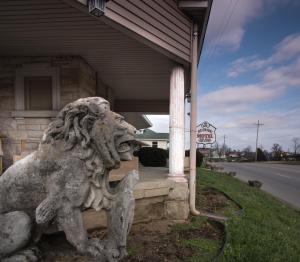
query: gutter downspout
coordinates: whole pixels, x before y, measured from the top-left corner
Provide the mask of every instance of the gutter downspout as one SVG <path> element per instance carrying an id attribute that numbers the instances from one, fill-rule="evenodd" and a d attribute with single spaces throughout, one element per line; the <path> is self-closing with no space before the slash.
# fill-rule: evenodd
<path id="1" fill-rule="evenodd" d="M 198 27 L 197 23 L 193 23 L 192 47 L 192 52 L 191 75 L 191 91 L 190 89 L 191 94 L 190 115 L 190 166 L 189 189 L 190 195 L 189 200 L 190 212 L 194 215 L 200 215 L 200 213 L 195 207 L 196 182 L 196 139 L 197 117 L 197 74 L 198 52 Z"/>

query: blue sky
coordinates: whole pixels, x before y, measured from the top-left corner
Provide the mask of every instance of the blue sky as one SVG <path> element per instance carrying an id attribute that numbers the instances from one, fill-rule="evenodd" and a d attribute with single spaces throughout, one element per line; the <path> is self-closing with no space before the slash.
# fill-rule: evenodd
<path id="1" fill-rule="evenodd" d="M 279 143 L 285 150 L 292 149 L 291 138 L 300 136 L 300 0 L 214 0 L 213 6 L 198 71 L 198 122 L 209 121 L 217 128 L 217 140 L 222 143 L 222 136 L 227 135 L 227 145 L 236 149 L 242 149 L 249 145 L 255 147 L 256 128 L 254 124 L 259 120 L 265 125 L 260 128 L 259 144 L 269 151 L 273 143 Z M 166 116 L 149 116 L 155 130 L 168 132 L 168 120 Z"/>

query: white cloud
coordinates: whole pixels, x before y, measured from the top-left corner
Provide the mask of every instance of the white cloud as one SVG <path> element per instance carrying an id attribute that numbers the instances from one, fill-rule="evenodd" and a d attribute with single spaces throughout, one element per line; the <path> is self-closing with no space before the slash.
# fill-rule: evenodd
<path id="1" fill-rule="evenodd" d="M 263 80 L 268 86 L 272 87 L 276 86 L 280 88 L 289 87 L 300 86 L 300 54 L 299 56 L 294 62 L 290 63 L 287 65 L 276 68 L 269 68 L 264 72 L 264 76 Z"/>
<path id="2" fill-rule="evenodd" d="M 256 55 L 247 57 L 243 57 L 236 60 L 232 62 L 231 66 L 227 73 L 228 77 L 234 78 L 246 72 L 250 72 L 250 71 L 263 69 L 269 66 L 277 65 L 280 63 L 289 61 L 300 55 L 300 33 L 296 33 L 298 34 L 293 34 L 286 37 L 279 43 L 274 47 L 274 53 L 269 57 L 264 59 L 257 56 Z"/>
<path id="3" fill-rule="evenodd" d="M 238 49 L 243 39 L 246 29 L 247 24 L 258 17 L 263 15 L 267 12 L 272 12 L 276 7 L 280 8 L 281 6 L 289 4 L 290 8 L 292 8 L 296 5 L 300 5 L 298 0 L 214 0 L 210 16 L 206 38 L 206 54 L 211 55 L 215 52 L 227 50 L 234 50 Z"/>
<path id="4" fill-rule="evenodd" d="M 278 143 L 282 145 L 285 151 L 291 148 L 291 139 L 296 136 L 300 136 L 300 122 L 297 120 L 300 113 L 300 106 L 294 109 L 283 113 L 282 110 L 277 110 L 273 112 L 252 112 L 249 114 L 237 115 L 225 117 L 221 120 L 213 117 L 210 119 L 217 127 L 217 139 L 219 143 L 223 143 L 223 135 L 226 135 L 227 139 L 227 145 L 236 149 L 242 149 L 250 145 L 253 149 L 255 148 L 256 132 L 256 125 L 258 118 L 264 125 L 260 127 L 258 146 L 262 145 L 264 149 L 270 150 L 274 143 Z"/>
<path id="5" fill-rule="evenodd" d="M 147 117 L 153 125 L 150 129 L 156 132 L 169 133 L 169 115 L 147 115 Z"/>
<path id="6" fill-rule="evenodd" d="M 201 98 L 203 105 L 207 107 L 213 107 L 217 106 L 218 108 L 222 107 L 222 109 L 226 107 L 233 107 L 243 105 L 247 105 L 247 103 L 255 103 L 263 101 L 269 100 L 278 96 L 283 92 L 279 89 L 275 89 L 267 88 L 266 89 L 264 84 L 260 85 L 252 85 L 238 86 L 226 87 L 209 93 L 205 95 Z"/>
<path id="7" fill-rule="evenodd" d="M 261 0 L 217 0 L 213 2 L 207 33 L 207 44 L 208 48 L 212 53 L 215 48 L 237 49 L 239 47 L 245 32 L 245 25 L 252 19 L 257 16 L 262 7 L 263 3 Z"/>
<path id="8" fill-rule="evenodd" d="M 275 46 L 273 55 L 266 59 L 260 59 L 256 56 L 241 58 L 233 62 L 233 66 L 229 72 L 229 76 L 233 77 L 250 70 L 256 70 L 260 69 L 261 80 L 256 83 L 245 85 L 226 86 L 208 93 L 201 97 L 200 105 L 204 105 L 207 111 L 212 113 L 221 110 L 225 113 L 232 113 L 238 111 L 246 111 L 254 105 L 266 101 L 278 98 L 283 95 L 288 88 L 295 87 L 300 87 L 300 33 L 288 36 Z"/>
<path id="9" fill-rule="evenodd" d="M 275 51 L 274 55 L 269 58 L 269 63 L 276 63 L 288 60 L 295 57 L 295 56 L 300 54 L 300 33 L 296 33 L 288 36 L 281 41 L 276 47 L 275 45 Z"/>

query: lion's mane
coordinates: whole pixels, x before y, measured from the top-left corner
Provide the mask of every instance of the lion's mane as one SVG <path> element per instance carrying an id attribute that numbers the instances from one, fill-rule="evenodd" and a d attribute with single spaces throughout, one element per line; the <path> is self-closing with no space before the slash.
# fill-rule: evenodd
<path id="1" fill-rule="evenodd" d="M 109 110 L 109 103 L 105 99 L 98 97 L 92 98 L 83 98 L 76 101 L 65 106 L 60 112 L 57 117 L 49 126 L 45 131 L 42 143 L 52 143 L 56 140 L 65 140 L 68 144 L 66 150 L 70 150 L 80 142 L 83 148 L 88 148 L 91 140 L 90 133 L 92 127 L 95 121 L 100 118 L 104 119 L 104 115 L 107 110 Z"/>

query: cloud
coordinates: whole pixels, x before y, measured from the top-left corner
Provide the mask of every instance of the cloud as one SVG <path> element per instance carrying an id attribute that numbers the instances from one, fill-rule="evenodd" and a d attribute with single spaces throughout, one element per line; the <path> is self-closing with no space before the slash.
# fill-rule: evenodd
<path id="1" fill-rule="evenodd" d="M 213 52 L 213 49 L 222 47 L 228 49 L 236 49 L 239 47 L 245 32 L 245 26 L 252 18 L 256 17 L 258 12 L 262 7 L 262 0 L 254 0 L 250 1 L 246 0 L 218 0 L 213 2 L 207 33 L 207 42 L 210 52 Z"/>
<path id="2" fill-rule="evenodd" d="M 276 8 L 288 4 L 292 9 L 294 5 L 299 5 L 299 0 L 225 0 L 215 0 L 212 7 L 206 37 L 206 55 L 212 55 L 220 50 L 224 51 L 228 50 L 233 51 L 239 48 L 245 34 L 247 24 L 253 20 L 263 15 L 267 12 L 271 12 Z"/>
<path id="3" fill-rule="evenodd" d="M 264 125 L 260 128 L 259 144 L 269 151 L 274 143 L 278 143 L 282 145 L 285 151 L 291 148 L 291 139 L 296 136 L 300 136 L 300 123 L 299 119 L 300 111 L 300 102 L 294 108 L 289 110 L 281 105 L 279 98 L 292 88 L 300 88 L 300 33 L 287 36 L 274 47 L 272 54 L 268 57 L 260 57 L 257 55 L 239 58 L 232 63 L 227 75 L 230 77 L 236 77 L 246 72 L 259 71 L 259 80 L 251 84 L 237 85 L 227 85 L 214 90 L 200 97 L 199 110 L 201 112 L 199 121 L 207 120 L 212 122 L 217 128 L 217 140 L 221 145 L 223 142 L 223 135 L 227 136 L 227 145 L 236 149 L 242 149 L 250 145 L 255 149 L 256 131 L 256 125 L 258 118 Z M 276 107 L 265 112 L 258 106 L 271 100 Z"/>
<path id="4" fill-rule="evenodd" d="M 150 129 L 156 132 L 168 133 L 169 131 L 169 115 L 147 115 L 147 117 L 153 125 Z"/>
<path id="5" fill-rule="evenodd" d="M 280 43 L 275 46 L 273 54 L 268 59 L 260 59 L 256 56 L 238 59 L 233 63 L 238 64 L 244 64 L 244 67 L 239 67 L 240 71 L 230 71 L 239 74 L 244 71 L 242 70 L 260 69 L 260 80 L 252 84 L 236 85 L 228 85 L 214 90 L 200 97 L 199 110 L 204 113 L 209 117 L 214 117 L 214 115 L 222 113 L 223 118 L 227 116 L 235 117 L 240 113 L 246 114 L 253 111 L 259 105 L 265 102 L 278 100 L 283 95 L 291 88 L 300 88 L 300 78 L 299 74 L 300 70 L 300 34 L 293 34 L 283 39 Z M 232 128 L 239 123 L 234 118 L 234 122 L 228 120 L 225 127 L 230 127 Z"/>
<path id="6" fill-rule="evenodd" d="M 273 50 L 274 50 L 273 54 L 269 57 L 264 59 L 260 58 L 256 55 L 245 57 L 240 58 L 232 62 L 230 68 L 227 73 L 227 76 L 231 78 L 235 78 L 244 73 L 249 72 L 255 70 L 260 70 L 272 66 L 277 65 L 283 62 L 287 62 L 291 60 L 300 55 L 300 33 L 296 33 L 288 36 L 284 38 L 281 42 L 276 45 Z"/>
<path id="7" fill-rule="evenodd" d="M 276 87 L 276 86 L 282 89 L 283 89 L 287 87 L 295 87 L 300 86 L 300 74 L 299 76 L 300 68 L 300 55 L 295 61 L 287 65 L 276 68 L 270 68 L 265 71 L 264 74 L 263 80 L 268 87 Z"/>
<path id="8" fill-rule="evenodd" d="M 269 58 L 269 63 L 276 63 L 288 60 L 292 58 L 294 58 L 295 55 L 299 55 L 300 53 L 300 33 L 296 33 L 288 36 L 283 39 L 279 44 L 275 46 L 275 51 L 274 55 Z"/>
<path id="9" fill-rule="evenodd" d="M 226 113 L 231 113 L 237 111 L 243 111 L 247 110 L 252 106 L 256 104 L 278 98 L 283 95 L 288 88 L 295 87 L 300 87 L 300 78 L 299 74 L 300 70 L 300 33 L 296 34 L 293 34 L 286 37 L 274 47 L 274 51 L 272 55 L 265 59 L 261 59 L 256 56 L 251 56 L 237 59 L 232 63 L 232 67 L 228 73 L 228 77 L 235 77 L 247 71 L 256 70 L 260 70 L 261 74 L 261 80 L 256 83 L 244 85 L 228 86 L 223 87 L 208 93 L 201 97 L 201 102 L 200 104 L 205 106 L 207 111 L 214 112 L 221 110 Z"/>
<path id="10" fill-rule="evenodd" d="M 219 143 L 223 144 L 223 135 L 226 135 L 227 139 L 227 145 L 235 149 L 242 149 L 250 145 L 253 149 L 255 148 L 256 132 L 256 125 L 258 118 L 264 125 L 260 127 L 258 146 L 262 145 L 264 149 L 270 150 L 274 143 L 278 143 L 282 145 L 285 151 L 291 148 L 291 139 L 299 134 L 300 126 L 300 122 L 297 120 L 300 113 L 300 107 L 284 112 L 280 110 L 272 112 L 252 112 L 247 115 L 236 115 L 229 117 L 224 117 L 222 121 L 213 117 L 209 120 L 217 126 L 217 139 Z"/>
<path id="11" fill-rule="evenodd" d="M 247 103 L 255 103 L 272 99 L 279 96 L 282 92 L 282 89 L 270 88 L 265 88 L 265 84 L 259 85 L 260 84 L 256 85 L 232 86 L 225 87 L 221 89 L 213 91 L 203 96 L 201 99 L 204 106 L 208 106 L 212 105 L 213 107 L 217 106 L 218 108 L 223 107 L 221 108 L 228 107 L 234 107 L 242 105 L 247 105 Z"/>

